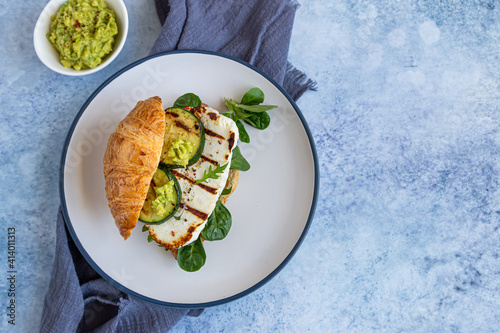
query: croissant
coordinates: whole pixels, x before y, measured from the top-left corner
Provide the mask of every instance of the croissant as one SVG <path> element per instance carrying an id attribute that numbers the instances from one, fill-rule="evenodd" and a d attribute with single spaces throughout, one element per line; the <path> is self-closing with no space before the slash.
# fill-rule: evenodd
<path id="1" fill-rule="evenodd" d="M 125 240 L 129 237 L 137 222 L 146 197 L 150 182 L 159 164 L 165 130 L 165 115 L 162 105 L 162 100 L 156 96 L 143 101 L 139 101 L 132 111 L 120 122 L 108 141 L 104 156 L 104 167 L 105 189 L 110 210 L 120 234 Z"/>

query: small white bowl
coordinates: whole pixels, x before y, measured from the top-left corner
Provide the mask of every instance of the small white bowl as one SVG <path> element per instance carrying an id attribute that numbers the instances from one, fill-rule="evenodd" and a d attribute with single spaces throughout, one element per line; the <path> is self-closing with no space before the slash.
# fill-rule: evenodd
<path id="1" fill-rule="evenodd" d="M 116 20 L 118 28 L 118 33 L 115 39 L 115 44 L 111 53 L 106 56 L 100 65 L 93 69 L 76 70 L 72 68 L 66 68 L 61 64 L 59 54 L 46 36 L 50 31 L 51 16 L 56 14 L 61 6 L 69 0 L 51 0 L 42 11 L 36 23 L 34 30 L 34 47 L 38 57 L 47 67 L 58 73 L 71 76 L 80 76 L 94 73 L 104 68 L 113 61 L 120 52 L 123 47 L 127 36 L 129 23 L 127 10 L 123 0 L 105 0 L 108 7 L 114 11 L 116 15 Z"/>

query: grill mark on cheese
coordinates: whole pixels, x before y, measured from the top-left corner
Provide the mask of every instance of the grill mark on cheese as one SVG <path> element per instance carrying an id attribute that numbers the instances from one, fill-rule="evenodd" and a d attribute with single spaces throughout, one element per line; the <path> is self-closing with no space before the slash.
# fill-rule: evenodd
<path id="1" fill-rule="evenodd" d="M 181 173 L 180 173 L 174 169 L 172 169 L 170 170 L 172 174 L 174 174 L 175 177 L 184 179 L 190 182 L 190 183 L 194 183 L 194 181 L 185 175 Z"/>
<path id="2" fill-rule="evenodd" d="M 189 182 L 194 185 L 194 184 L 196 181 L 188 177 L 187 176 L 172 169 L 171 171 L 177 178 L 181 178 Z M 195 185 L 201 188 L 210 193 L 215 195 L 217 193 L 217 189 L 209 186 L 205 184 L 201 183 Z"/>
<path id="3" fill-rule="evenodd" d="M 205 129 L 205 134 L 210 136 L 215 137 L 220 139 L 225 140 L 225 138 L 217 133 L 214 132 L 206 128 Z"/>
<path id="4" fill-rule="evenodd" d="M 209 186 L 205 184 L 201 183 L 200 183 L 196 185 L 202 188 L 208 192 L 215 195 L 217 193 L 217 189 Z"/>
<path id="5" fill-rule="evenodd" d="M 207 162 L 217 167 L 218 166 L 218 162 L 215 161 L 203 155 L 200 158 L 202 161 Z"/>
<path id="6" fill-rule="evenodd" d="M 189 107 L 189 111 L 196 115 L 196 113 L 201 113 L 205 110 L 205 106 L 203 105 L 193 108 L 191 107 Z"/>
<path id="7" fill-rule="evenodd" d="M 204 221 L 208 218 L 208 214 L 198 210 L 186 204 L 182 204 L 182 208 L 191 213 L 199 218 Z"/>
<path id="8" fill-rule="evenodd" d="M 235 133 L 231 131 L 230 132 L 230 136 L 228 140 L 227 140 L 229 144 L 229 151 L 231 151 L 232 150 L 235 143 Z"/>

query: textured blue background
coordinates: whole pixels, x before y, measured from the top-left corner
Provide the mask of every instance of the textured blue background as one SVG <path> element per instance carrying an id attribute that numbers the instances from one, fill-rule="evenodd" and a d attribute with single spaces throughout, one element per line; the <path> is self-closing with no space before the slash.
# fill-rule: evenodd
<path id="1" fill-rule="evenodd" d="M 173 332 L 197 331 L 258 332 L 348 331 L 489 332 L 500 331 L 500 198 L 499 194 L 500 100 L 500 3 L 493 1 L 390 1 L 304 0 L 296 15 L 289 57 L 291 62 L 318 82 L 318 92 L 307 92 L 298 102 L 317 142 L 321 173 L 320 199 L 311 229 L 298 253 L 278 276 L 254 293 L 232 303 L 208 309 L 198 318 L 184 318 Z M 63 143 L 72 120 L 85 100 L 105 79 L 124 66 L 147 55 L 160 29 L 152 0 L 125 0 L 129 11 L 130 31 L 124 50 L 110 67 L 88 77 L 65 77 L 50 71 L 37 58 L 32 45 L 32 29 L 46 1 L 0 2 L 0 150 L 1 215 L 0 248 L 5 250 L 0 259 L 0 272 L 6 272 L 6 227 L 17 227 L 18 305 L 16 332 L 37 332 L 54 256 L 56 214 L 58 205 L 58 169 Z M 0 330 L 9 329 L 5 315 L 6 279 L 0 277 Z"/>

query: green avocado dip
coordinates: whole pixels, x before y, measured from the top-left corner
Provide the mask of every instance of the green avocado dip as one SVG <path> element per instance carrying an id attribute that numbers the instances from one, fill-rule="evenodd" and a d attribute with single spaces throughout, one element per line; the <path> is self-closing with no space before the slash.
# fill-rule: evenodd
<path id="1" fill-rule="evenodd" d="M 70 0 L 62 5 L 57 14 L 51 17 L 50 33 L 46 36 L 59 53 L 61 62 L 64 67 L 69 68 L 73 67 L 76 70 L 96 68 L 101 63 L 103 58 L 111 52 L 114 44 L 114 38 L 118 32 L 114 11 L 108 8 L 106 4 L 103 0 Z"/>
<path id="2" fill-rule="evenodd" d="M 167 154 L 173 162 L 185 167 L 188 163 L 190 158 L 193 151 L 193 144 L 189 141 L 181 139 L 176 139 L 170 142 L 170 147 Z"/>
<path id="3" fill-rule="evenodd" d="M 154 213 L 159 216 L 166 214 L 167 210 L 171 210 L 173 208 L 168 206 L 169 204 L 174 207 L 177 199 L 177 195 L 174 186 L 174 181 L 170 180 L 168 183 L 160 187 L 154 187 L 154 191 L 156 192 L 156 199 L 152 202 L 152 206 Z"/>

